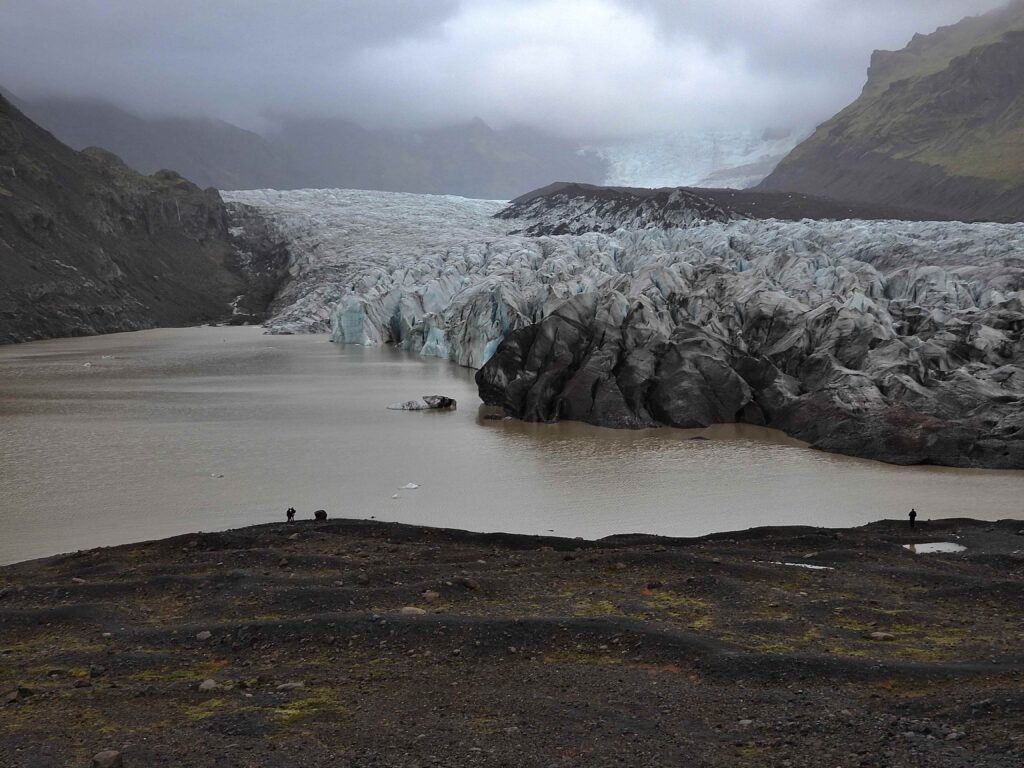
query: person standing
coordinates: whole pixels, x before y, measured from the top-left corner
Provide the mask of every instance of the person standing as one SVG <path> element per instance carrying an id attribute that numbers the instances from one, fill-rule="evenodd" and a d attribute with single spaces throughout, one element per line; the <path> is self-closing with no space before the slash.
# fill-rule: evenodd
<path id="1" fill-rule="evenodd" d="M 913 528 L 915 527 L 915 523 L 917 516 L 916 510 L 912 508 L 909 514 L 910 527 Z"/>

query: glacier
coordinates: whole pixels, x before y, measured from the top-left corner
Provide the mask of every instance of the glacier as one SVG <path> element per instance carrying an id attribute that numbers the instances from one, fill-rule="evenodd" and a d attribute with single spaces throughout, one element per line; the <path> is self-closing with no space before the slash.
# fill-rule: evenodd
<path id="1" fill-rule="evenodd" d="M 779 131 L 744 129 L 707 129 L 698 131 L 676 131 L 635 138 L 587 145 L 583 150 L 594 154 L 609 164 L 605 184 L 611 186 L 656 188 L 667 187 L 714 187 L 744 189 L 754 187 L 770 174 L 783 158 L 811 133 L 810 129 L 784 130 Z"/>
<path id="2" fill-rule="evenodd" d="M 476 368 L 482 398 L 521 418 L 544 421 L 564 418 L 617 427 L 696 426 L 735 420 L 776 427 L 823 449 L 898 462 L 1022 468 L 1024 459 L 1024 225 L 945 222 L 755 220 L 683 200 L 683 211 L 655 211 L 567 195 L 538 198 L 517 209 L 502 202 L 436 196 L 339 190 L 226 192 L 225 199 L 257 210 L 287 237 L 293 260 L 268 327 L 272 333 L 329 330 L 337 343 L 390 344 Z"/>

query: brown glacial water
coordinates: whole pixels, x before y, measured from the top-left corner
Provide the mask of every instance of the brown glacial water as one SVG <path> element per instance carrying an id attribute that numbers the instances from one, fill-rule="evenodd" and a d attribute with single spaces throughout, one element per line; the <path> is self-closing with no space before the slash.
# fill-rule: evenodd
<path id="1" fill-rule="evenodd" d="M 912 505 L 926 519 L 955 516 L 995 519 L 1024 516 L 1024 472 L 897 467 L 813 451 L 775 432 L 729 425 L 702 432 L 671 430 L 616 431 L 577 424 L 540 425 L 482 419 L 472 370 L 386 348 L 339 347 L 322 336 L 265 336 L 259 328 L 190 328 L 38 342 L 0 348 L 0 563 L 105 545 L 282 520 L 286 507 L 295 506 L 303 520 L 322 507 L 330 514 L 477 530 L 592 537 L 633 531 L 685 537 L 762 525 L 853 526 L 886 517 L 903 517 Z M 435 393 L 456 397 L 460 408 L 450 413 L 388 411 L 387 404 Z"/>

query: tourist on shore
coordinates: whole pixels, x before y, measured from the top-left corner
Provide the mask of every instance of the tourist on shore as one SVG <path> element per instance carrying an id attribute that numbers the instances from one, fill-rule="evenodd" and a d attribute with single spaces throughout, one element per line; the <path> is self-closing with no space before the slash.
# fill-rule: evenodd
<path id="1" fill-rule="evenodd" d="M 913 528 L 915 527 L 915 523 L 917 516 L 916 510 L 912 508 L 909 514 L 909 519 L 910 527 Z"/>
<path id="2" fill-rule="evenodd" d="M 289 507 L 286 512 L 287 522 L 293 522 L 296 512 L 295 508 Z"/>

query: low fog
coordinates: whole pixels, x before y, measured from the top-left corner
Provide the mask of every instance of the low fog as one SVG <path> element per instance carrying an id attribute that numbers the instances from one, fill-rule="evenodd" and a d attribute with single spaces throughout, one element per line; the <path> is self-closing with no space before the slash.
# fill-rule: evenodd
<path id="1" fill-rule="evenodd" d="M 902 47 L 914 35 L 1002 5 L 998 0 L 504 0 L 218 0 L 75 0 L 11 0 L 0 5 L 0 85 L 23 97 L 58 96 L 104 100 L 147 116 L 209 116 L 265 131 L 283 117 L 348 117 L 370 127 L 427 128 L 479 117 L 494 126 L 523 124 L 577 139 L 597 139 L 703 127 L 809 125 L 826 118 L 857 96 L 872 49 Z"/>

